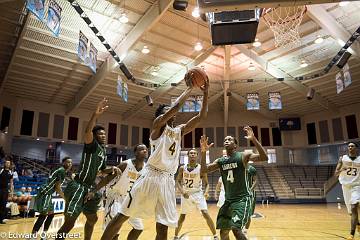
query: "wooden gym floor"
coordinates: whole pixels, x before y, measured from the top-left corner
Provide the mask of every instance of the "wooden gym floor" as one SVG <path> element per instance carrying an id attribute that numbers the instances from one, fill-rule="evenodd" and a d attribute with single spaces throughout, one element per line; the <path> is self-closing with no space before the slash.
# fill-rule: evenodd
<path id="1" fill-rule="evenodd" d="M 248 235 L 248 239 L 253 240 L 307 240 L 344 239 L 349 235 L 350 219 L 346 212 L 344 204 L 340 210 L 336 204 L 305 204 L 287 205 L 275 204 L 265 205 L 257 204 L 255 212 L 258 213 L 258 218 L 252 219 L 252 223 Z M 181 233 L 186 240 L 196 240 L 200 239 L 205 240 L 211 240 L 211 234 L 207 227 L 205 220 L 203 220 L 199 212 L 195 211 L 189 214 L 185 220 Z M 13 232 L 31 232 L 31 230 L 36 218 L 10 220 L 4 225 L 0 225 L 0 239 L 10 239 L 3 234 Z M 145 229 L 140 238 L 144 240 L 155 239 L 154 219 L 149 219 L 144 222 Z M 92 239 L 99 239 L 102 233 L 103 211 L 99 211 L 99 220 L 95 227 L 94 233 Z M 80 239 L 83 239 L 83 229 L 85 221 L 85 217 L 81 214 L 72 233 L 80 233 Z M 62 225 L 63 219 L 63 215 L 58 214 L 55 218 L 49 232 L 55 232 Z M 215 222 L 216 216 L 218 209 L 215 204 L 209 204 L 209 212 Z M 120 233 L 121 239 L 125 239 L 130 229 L 130 225 L 126 224 Z M 169 229 L 169 239 L 172 239 L 174 235 L 174 229 Z M 356 233 L 356 239 L 360 239 L 359 233 Z M 235 239 L 232 235 L 230 239 Z"/>

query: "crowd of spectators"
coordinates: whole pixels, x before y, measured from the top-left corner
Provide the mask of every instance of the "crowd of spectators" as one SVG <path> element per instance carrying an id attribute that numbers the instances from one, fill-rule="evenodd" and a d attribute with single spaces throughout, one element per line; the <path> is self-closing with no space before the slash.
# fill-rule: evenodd
<path id="1" fill-rule="evenodd" d="M 5 219 L 22 217 L 29 213 L 30 202 L 34 195 L 36 195 L 36 186 L 40 186 L 42 182 L 40 180 L 31 168 L 20 164 L 17 164 L 11 156 L 2 155 L 0 151 L 0 216 L 0 223 L 3 224 Z"/>

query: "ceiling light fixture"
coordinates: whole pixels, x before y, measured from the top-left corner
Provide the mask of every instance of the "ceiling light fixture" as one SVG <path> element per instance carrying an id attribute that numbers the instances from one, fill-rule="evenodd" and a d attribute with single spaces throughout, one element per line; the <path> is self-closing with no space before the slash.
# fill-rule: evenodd
<path id="1" fill-rule="evenodd" d="M 122 13 L 119 19 L 120 22 L 124 24 L 128 22 L 129 20 L 126 13 L 124 13 L 126 12 Z"/>
<path id="2" fill-rule="evenodd" d="M 195 18 L 199 18 L 200 16 L 200 14 L 199 7 L 195 7 L 193 11 L 192 12 L 192 16 Z"/>
<path id="3" fill-rule="evenodd" d="M 318 35 L 314 42 L 317 44 L 319 44 L 323 42 L 324 40 L 322 36 L 320 35 Z"/>
<path id="4" fill-rule="evenodd" d="M 302 68 L 304 68 L 308 66 L 308 62 L 307 64 L 305 60 L 302 60 L 300 66 Z"/>
<path id="5" fill-rule="evenodd" d="M 258 38 L 256 38 L 254 43 L 253 44 L 254 47 L 260 47 L 261 45 L 261 43 Z"/>
<path id="6" fill-rule="evenodd" d="M 341 1 L 340 3 L 339 1 L 339 6 L 343 7 L 349 4 L 349 1 Z"/>
<path id="7" fill-rule="evenodd" d="M 203 48 L 202 44 L 199 42 L 197 42 L 194 47 L 195 51 L 201 51 Z"/>
<path id="8" fill-rule="evenodd" d="M 149 46 L 144 45 L 143 49 L 142 50 L 143 55 L 144 54 L 148 54 L 150 51 L 148 47 Z"/>
<path id="9" fill-rule="evenodd" d="M 252 62 L 250 62 L 248 69 L 248 70 L 252 71 L 256 70 L 256 68 Z"/>

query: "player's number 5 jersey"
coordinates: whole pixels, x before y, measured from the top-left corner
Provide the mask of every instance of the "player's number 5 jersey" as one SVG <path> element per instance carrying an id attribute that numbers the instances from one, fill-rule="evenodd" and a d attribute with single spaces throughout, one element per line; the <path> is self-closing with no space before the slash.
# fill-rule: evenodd
<path id="1" fill-rule="evenodd" d="M 178 167 L 179 158 L 180 154 L 181 146 L 181 127 L 171 128 L 170 126 L 166 125 L 165 129 L 159 138 L 155 140 L 150 139 L 151 154 L 148 160 L 148 164 L 154 167 L 159 169 L 170 173 L 175 174 Z"/>
<path id="2" fill-rule="evenodd" d="M 347 169 L 343 171 L 342 171 L 339 176 L 339 182 L 343 185 L 360 185 L 360 156 L 356 157 L 353 161 L 348 155 L 343 155 L 341 160 L 343 165 L 342 167 Z"/>

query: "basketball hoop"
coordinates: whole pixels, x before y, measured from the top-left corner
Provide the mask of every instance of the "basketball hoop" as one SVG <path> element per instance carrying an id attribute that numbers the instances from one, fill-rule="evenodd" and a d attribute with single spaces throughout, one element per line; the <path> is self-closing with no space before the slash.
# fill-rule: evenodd
<path id="1" fill-rule="evenodd" d="M 302 21 L 303 17 L 307 10 L 306 6 L 293 6 L 291 7 L 280 7 L 264 9 L 263 18 L 267 26 L 273 31 L 275 40 L 275 46 L 278 47 L 289 48 L 291 49 L 300 45 L 299 27 Z"/>

